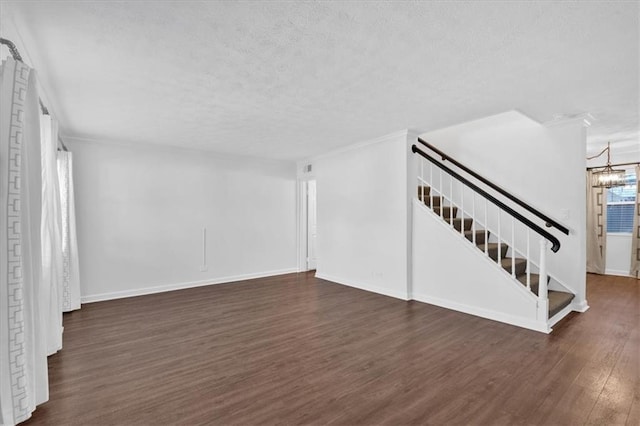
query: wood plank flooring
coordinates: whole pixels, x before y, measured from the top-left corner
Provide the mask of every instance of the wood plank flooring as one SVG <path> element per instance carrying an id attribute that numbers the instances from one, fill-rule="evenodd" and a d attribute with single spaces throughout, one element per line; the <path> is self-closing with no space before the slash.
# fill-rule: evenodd
<path id="1" fill-rule="evenodd" d="M 546 335 L 420 303 L 402 301 L 320 280 L 308 272 L 84 305 L 82 310 L 65 315 L 64 350 L 49 358 L 51 400 L 38 408 L 27 424 L 76 425 L 319 424 L 362 425 L 441 424 L 640 425 L 640 280 L 588 275 L 588 299 L 591 309 L 583 314 L 571 314 Z"/>

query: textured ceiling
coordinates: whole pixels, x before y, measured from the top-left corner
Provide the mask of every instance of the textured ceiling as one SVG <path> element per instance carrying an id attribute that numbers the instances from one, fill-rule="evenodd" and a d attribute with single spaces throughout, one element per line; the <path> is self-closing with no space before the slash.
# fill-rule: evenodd
<path id="1" fill-rule="evenodd" d="M 153 143 L 281 159 L 297 159 L 406 128 L 427 131 L 516 108 L 543 123 L 560 114 L 590 113 L 597 119 L 589 130 L 594 149 L 606 139 L 638 145 L 639 105 L 639 2 L 270 2 L 264 1 L 222 2 L 168 1 L 88 2 L 1 1 L 1 32 L 28 52 L 28 59 L 39 72 L 47 101 L 60 120 L 63 135 L 111 141 Z"/>

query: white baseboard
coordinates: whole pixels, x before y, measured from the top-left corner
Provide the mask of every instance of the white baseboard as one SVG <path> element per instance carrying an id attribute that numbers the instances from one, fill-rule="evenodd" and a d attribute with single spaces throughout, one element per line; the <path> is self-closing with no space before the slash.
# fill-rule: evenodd
<path id="1" fill-rule="evenodd" d="M 316 277 L 322 279 L 343 285 L 379 294 L 403 300 L 409 300 L 407 293 L 402 291 L 393 290 L 383 287 L 372 285 L 367 283 L 355 282 L 352 280 L 345 279 L 343 278 L 316 272 Z"/>
<path id="2" fill-rule="evenodd" d="M 241 281 L 251 279 L 267 277 L 299 272 L 297 267 L 293 268 L 232 276 L 224 277 L 206 280 L 162 285 L 105 293 L 90 295 L 84 295 L 80 298 L 82 303 L 90 303 L 118 299 L 178 290 L 197 287 Z"/>
<path id="3" fill-rule="evenodd" d="M 500 322 L 505 323 L 548 334 L 551 330 L 544 320 L 542 323 L 532 319 L 517 317 L 500 312 L 484 309 L 469 305 L 463 304 L 440 298 L 422 294 L 414 294 L 413 300 L 442 307 L 460 312 Z"/>
<path id="4" fill-rule="evenodd" d="M 582 300 L 584 301 L 578 302 L 575 301 L 570 304 L 572 312 L 573 311 L 574 311 L 582 313 L 586 312 L 589 308 L 589 306 L 586 300 Z"/>
<path id="5" fill-rule="evenodd" d="M 620 270 L 610 269 L 606 269 L 605 271 L 605 275 L 610 275 L 627 277 L 636 278 L 634 277 L 636 276 L 630 275 L 629 271 Z"/>

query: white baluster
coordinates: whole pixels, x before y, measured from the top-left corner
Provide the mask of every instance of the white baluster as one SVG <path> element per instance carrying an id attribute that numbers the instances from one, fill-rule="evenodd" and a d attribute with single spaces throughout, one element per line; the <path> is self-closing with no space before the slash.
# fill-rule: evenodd
<path id="1" fill-rule="evenodd" d="M 431 188 L 430 189 L 430 207 L 433 211 L 433 195 L 434 191 L 433 174 L 433 164 L 430 164 L 430 169 L 429 167 L 430 175 L 430 183 L 429 183 Z"/>
<path id="2" fill-rule="evenodd" d="M 515 219 L 512 215 L 511 220 L 511 224 L 512 242 L 511 246 L 512 268 L 512 277 L 514 278 L 516 277 L 515 270 Z"/>
<path id="3" fill-rule="evenodd" d="M 423 203 L 425 202 L 424 195 L 424 165 L 425 161 L 424 158 L 420 157 L 422 161 L 421 162 L 420 180 L 421 180 L 420 184 L 421 192 L 421 202 Z"/>
<path id="4" fill-rule="evenodd" d="M 461 192 L 461 215 L 462 223 L 460 231 L 461 235 L 464 236 L 464 227 L 465 229 L 464 222 L 464 185 L 462 181 L 460 182 Z"/>
<path id="5" fill-rule="evenodd" d="M 501 251 L 501 212 L 500 208 L 498 208 L 498 212 L 497 231 L 497 237 L 498 241 L 497 250 L 497 264 L 501 264 L 502 260 Z"/>
<path id="6" fill-rule="evenodd" d="M 548 302 L 547 279 L 546 262 L 547 240 L 541 237 L 540 242 L 539 276 L 538 299 L 538 317 L 548 320 Z"/>
<path id="7" fill-rule="evenodd" d="M 443 174 L 442 169 L 439 169 L 439 185 L 440 189 L 439 192 L 440 202 L 439 207 L 440 217 L 443 218 L 443 206 L 444 202 L 443 183 Z"/>
<path id="8" fill-rule="evenodd" d="M 449 203 L 450 211 L 449 209 L 450 215 L 449 214 L 450 220 L 450 224 L 452 228 L 454 226 L 453 219 L 453 205 L 454 207 L 453 198 L 453 178 L 451 175 L 449 179 L 450 180 L 450 184 Z"/>
<path id="9" fill-rule="evenodd" d="M 475 207 L 475 191 L 473 191 L 472 194 L 472 220 L 473 218 L 472 227 L 472 240 L 474 247 L 476 244 L 476 228 Z"/>
<path id="10" fill-rule="evenodd" d="M 488 255 L 488 211 L 487 204 L 488 202 L 486 198 L 484 200 L 484 214 L 485 230 L 484 228 L 485 233 L 484 246 L 485 255 L 489 256 Z"/>
<path id="11" fill-rule="evenodd" d="M 527 266 L 527 270 L 526 285 L 528 290 L 531 290 L 530 273 L 531 268 L 530 255 L 530 228 L 527 227 L 527 240 L 526 242 L 527 246 L 526 250 Z"/>

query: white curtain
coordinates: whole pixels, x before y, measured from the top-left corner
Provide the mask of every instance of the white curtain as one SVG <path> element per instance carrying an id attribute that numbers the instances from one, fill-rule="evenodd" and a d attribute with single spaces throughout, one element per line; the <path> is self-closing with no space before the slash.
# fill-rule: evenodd
<path id="1" fill-rule="evenodd" d="M 592 170 L 587 171 L 587 236 L 586 240 L 587 250 L 587 272 L 601 274 L 605 274 L 606 248 L 606 223 L 607 219 L 606 200 L 607 193 L 605 188 L 592 187 Z"/>
<path id="2" fill-rule="evenodd" d="M 630 274 L 636 276 L 636 278 L 640 278 L 640 166 L 635 166 L 636 182 L 636 198 L 633 223 L 632 236 L 631 268 Z"/>
<path id="3" fill-rule="evenodd" d="M 62 309 L 66 312 L 80 308 L 80 284 L 76 227 L 74 194 L 73 171 L 73 162 L 72 153 L 64 151 L 58 151 L 58 173 L 60 181 L 60 196 L 62 215 L 62 247 L 63 267 L 62 290 Z"/>
<path id="4" fill-rule="evenodd" d="M 62 348 L 62 294 L 61 290 L 63 278 L 62 234 L 62 218 L 60 204 L 60 190 L 58 177 L 57 156 L 57 141 L 58 137 L 57 124 L 50 116 L 45 115 L 41 117 L 42 213 L 41 237 L 42 241 L 42 276 L 43 284 L 42 305 L 41 309 L 46 319 L 47 354 L 51 355 Z"/>
<path id="5" fill-rule="evenodd" d="M 30 417 L 35 407 L 48 399 L 47 354 L 44 318 L 41 314 L 43 287 L 41 275 L 41 173 L 39 105 L 34 71 L 21 62 L 8 58 L 2 64 L 0 71 L 0 278 L 2 282 L 0 288 L 0 424 L 11 425 L 25 420 Z"/>

